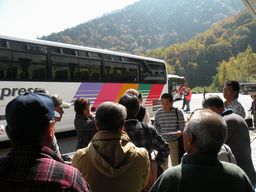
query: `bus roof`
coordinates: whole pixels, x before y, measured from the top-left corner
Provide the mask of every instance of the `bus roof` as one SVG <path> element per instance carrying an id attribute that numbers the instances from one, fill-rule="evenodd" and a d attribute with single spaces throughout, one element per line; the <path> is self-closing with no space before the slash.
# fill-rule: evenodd
<path id="1" fill-rule="evenodd" d="M 88 47 L 76 45 L 62 43 L 49 41 L 36 39 L 25 39 L 16 37 L 12 37 L 8 36 L 0 35 L 0 39 L 4 39 L 22 42 L 26 42 L 28 43 L 44 45 L 61 47 L 62 48 L 68 48 L 78 50 L 80 50 L 94 52 L 105 54 L 109 54 L 119 56 L 127 57 L 137 59 L 147 60 L 149 61 L 166 63 L 165 62 L 164 60 L 148 57 L 140 56 L 122 52 L 118 52 L 104 49 L 101 49 Z"/>

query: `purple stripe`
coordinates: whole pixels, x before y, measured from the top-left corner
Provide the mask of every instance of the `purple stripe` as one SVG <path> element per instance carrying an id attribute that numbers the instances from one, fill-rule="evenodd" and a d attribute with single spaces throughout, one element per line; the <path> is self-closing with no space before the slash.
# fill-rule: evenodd
<path id="1" fill-rule="evenodd" d="M 90 100 L 93 104 L 98 95 L 102 87 L 103 83 L 81 83 L 73 99 L 74 100 L 80 97 L 82 97 L 90 99 Z"/>

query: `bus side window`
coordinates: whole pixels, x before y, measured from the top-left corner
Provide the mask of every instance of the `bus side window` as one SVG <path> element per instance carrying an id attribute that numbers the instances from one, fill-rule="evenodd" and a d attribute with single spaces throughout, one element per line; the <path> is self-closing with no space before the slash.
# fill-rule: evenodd
<path id="1" fill-rule="evenodd" d="M 78 59 L 73 57 L 69 57 L 56 55 L 53 55 L 52 57 L 51 55 L 52 77 L 53 80 L 64 81 L 68 81 L 75 80 L 76 78 L 75 74 L 77 74 L 78 70 Z"/>
<path id="2" fill-rule="evenodd" d="M 42 68 L 38 68 L 40 69 L 36 69 L 33 71 L 32 78 L 34 80 L 44 80 L 45 78 L 45 70 Z"/>
<path id="3" fill-rule="evenodd" d="M 6 78 L 8 80 L 16 80 L 17 78 L 17 67 L 11 67 L 7 69 Z"/>
<path id="4" fill-rule="evenodd" d="M 100 73 L 94 72 L 90 75 L 92 76 L 90 77 L 92 81 L 96 81 L 96 82 L 100 80 Z"/>
<path id="5" fill-rule="evenodd" d="M 8 51 L 1 50 L 0 53 L 0 79 L 2 80 L 6 80 L 6 77 L 7 69 L 10 68 L 11 64 L 11 53 L 12 52 Z"/>
<path id="6" fill-rule="evenodd" d="M 68 71 L 64 69 L 65 70 L 60 70 L 55 72 L 55 80 L 65 80 L 69 79 L 68 76 Z"/>
<path id="7" fill-rule="evenodd" d="M 125 72 L 123 76 L 124 76 L 124 82 L 134 82 L 132 83 L 138 82 L 139 70 L 137 65 L 134 64 L 130 65 L 132 64 L 128 64 L 124 63 Z"/>
<path id="8" fill-rule="evenodd" d="M 79 71 L 79 76 L 80 80 L 84 81 L 88 81 L 89 79 L 89 75 L 88 71 L 81 71 L 80 73 Z"/>
<path id="9" fill-rule="evenodd" d="M 4 70 L 0 70 L 0 79 L 3 80 L 5 79 L 5 75 Z"/>
<path id="10" fill-rule="evenodd" d="M 125 73 L 123 66 L 124 65 L 120 62 L 112 61 L 105 61 L 105 65 L 104 74 L 105 79 L 103 80 L 110 82 L 124 82 L 124 71 Z"/>
<path id="11" fill-rule="evenodd" d="M 164 65 L 159 63 L 155 62 L 144 61 L 142 66 L 141 69 L 142 82 L 145 83 L 166 83 L 167 79 L 166 78 L 166 70 Z"/>
<path id="12" fill-rule="evenodd" d="M 29 78 L 29 69 L 31 61 L 32 60 L 28 59 L 19 58 L 19 62 L 21 71 L 19 74 L 19 79 L 26 80 L 30 79 Z"/>
<path id="13" fill-rule="evenodd" d="M 83 59 L 79 59 L 79 80 L 93 82 L 99 82 L 101 78 L 101 60 L 99 59 L 85 59 L 81 58 Z"/>
<path id="14" fill-rule="evenodd" d="M 69 74 L 70 80 L 77 80 L 77 78 L 76 74 L 78 71 L 77 64 L 69 63 Z"/>
<path id="15" fill-rule="evenodd" d="M 43 54 L 28 53 L 18 52 L 13 52 L 13 57 L 12 63 L 13 67 L 16 67 L 17 75 L 13 71 L 13 77 L 11 78 L 15 78 L 17 80 L 24 80 L 28 81 L 33 80 L 36 78 L 34 74 L 33 74 L 36 69 L 41 69 L 42 67 L 45 71 L 46 70 L 47 62 L 47 56 Z M 42 79 L 36 79 L 39 80 L 45 80 L 45 77 L 39 77 Z"/>

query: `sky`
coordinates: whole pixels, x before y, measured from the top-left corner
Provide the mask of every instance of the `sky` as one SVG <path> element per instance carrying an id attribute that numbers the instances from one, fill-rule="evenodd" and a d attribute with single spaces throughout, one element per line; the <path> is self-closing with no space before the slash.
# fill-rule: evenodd
<path id="1" fill-rule="evenodd" d="M 54 32 L 59 32 L 65 30 L 63 29 L 74 27 L 89 20 L 99 17 L 105 14 L 115 10 L 121 9 L 139 0 L 0 0 L 0 35 L 4 35 L 25 38 L 35 39 L 35 38 L 48 35 Z"/>

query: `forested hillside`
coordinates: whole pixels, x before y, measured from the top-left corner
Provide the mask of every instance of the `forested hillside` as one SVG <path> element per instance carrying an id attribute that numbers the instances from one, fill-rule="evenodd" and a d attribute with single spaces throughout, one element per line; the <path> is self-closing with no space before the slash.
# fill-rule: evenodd
<path id="1" fill-rule="evenodd" d="M 221 62 L 217 69 L 217 73 L 214 77 L 214 81 L 213 82 L 212 87 L 216 88 L 221 87 L 224 85 L 225 80 L 228 80 L 235 79 L 241 82 L 247 82 L 256 83 L 256 53 L 252 51 L 252 49 L 249 45 L 245 52 L 243 52 L 234 57 L 232 57 L 227 61 L 225 61 L 225 60 Z"/>
<path id="2" fill-rule="evenodd" d="M 203 33 L 198 34 L 186 43 L 176 44 L 170 46 L 166 48 L 161 48 L 154 50 L 148 51 L 147 55 L 152 57 L 163 58 L 171 65 L 174 72 L 180 75 L 184 75 L 191 86 L 209 86 L 213 81 L 213 77 L 217 72 L 217 67 L 220 62 L 231 62 L 227 61 L 232 57 L 236 58 L 237 55 L 247 49 L 249 45 L 254 53 L 256 50 L 256 40 L 255 36 L 256 32 L 256 20 L 251 17 L 248 13 L 242 12 L 235 16 L 229 17 L 219 24 L 215 24 L 212 28 Z M 223 84 L 223 75 L 228 78 L 232 78 L 232 74 L 230 71 L 227 77 L 223 71 L 225 67 L 220 67 L 218 70 L 219 74 L 214 78 L 215 80 L 213 85 L 217 86 Z M 239 64 L 241 69 L 245 65 L 247 66 L 246 62 L 242 62 L 241 55 Z M 235 70 L 240 68 L 234 68 L 233 74 L 238 73 Z M 233 67 L 233 64 L 228 64 L 229 69 Z M 246 81 L 245 80 L 237 77 L 239 81 L 240 80 Z M 242 73 L 241 77 L 246 74 Z"/>
<path id="3" fill-rule="evenodd" d="M 171 44 L 179 42 L 184 42 L 190 39 L 198 32 L 203 32 L 209 28 L 212 24 L 225 18 L 244 8 L 240 0 L 141 0 L 121 10 L 105 15 L 101 17 L 68 29 L 58 33 L 54 33 L 48 36 L 43 36 L 42 39 L 61 42 L 81 45 L 85 46 L 102 48 L 133 53 L 142 53 L 146 50 L 156 48 L 169 46 Z"/>

